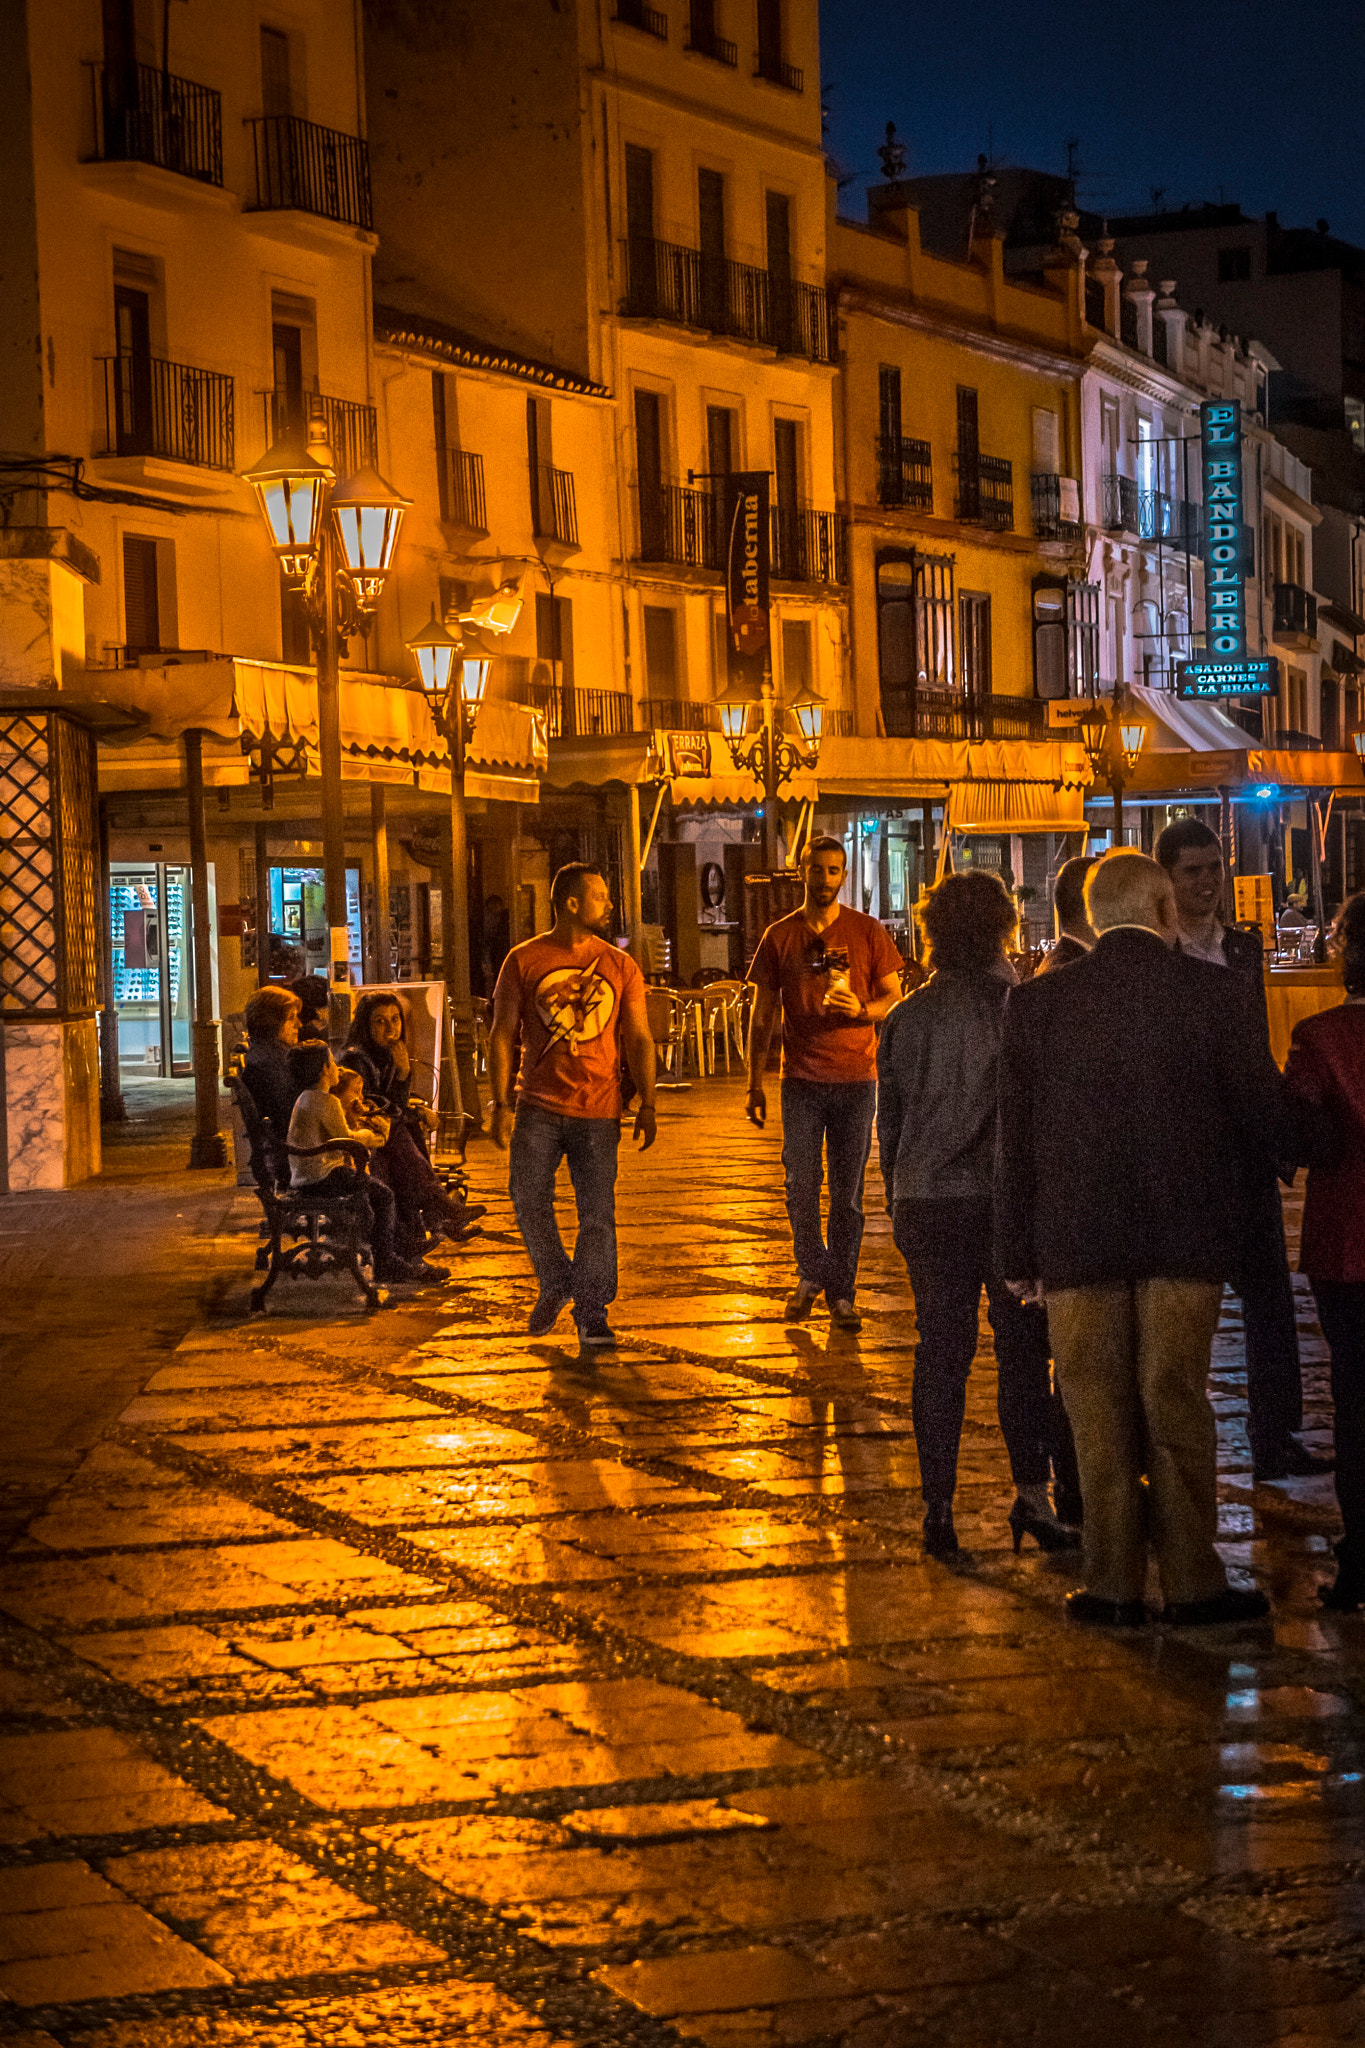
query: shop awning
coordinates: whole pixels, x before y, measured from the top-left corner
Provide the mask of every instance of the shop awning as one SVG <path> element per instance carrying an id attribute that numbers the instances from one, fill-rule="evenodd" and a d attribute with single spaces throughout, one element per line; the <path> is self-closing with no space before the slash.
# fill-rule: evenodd
<path id="1" fill-rule="evenodd" d="M 666 785 L 673 804 L 698 808 L 740 807 L 762 803 L 762 789 L 750 773 L 735 771 L 722 735 L 709 732 L 666 732 L 659 730 L 626 734 L 565 736 L 549 740 L 545 787 L 565 791 Z M 816 775 L 803 772 L 782 780 L 778 794 L 782 801 L 803 801 L 817 797 Z"/>
<path id="2" fill-rule="evenodd" d="M 1024 835 L 1032 833 L 1083 833 L 1088 830 L 1084 813 L 1084 789 L 1055 789 L 1052 785 L 1036 782 L 963 781 L 950 785 L 945 812 L 945 828 L 959 833 L 993 835 Z"/>
<path id="3" fill-rule="evenodd" d="M 1365 771 L 1354 752 L 1303 750 L 1286 750 L 1252 747 L 1247 752 L 1247 772 L 1252 781 L 1265 785 L 1338 791 L 1344 794 L 1359 795 L 1365 791 Z"/>
<path id="4" fill-rule="evenodd" d="M 975 742 L 833 735 L 822 743 L 817 773 L 822 798 L 862 799 L 870 803 L 943 801 L 950 786 L 978 783 L 994 786 L 1031 785 L 1057 795 L 1082 792 L 1091 779 L 1091 767 L 1080 743 L 1065 741 L 1035 742 L 1023 741 Z M 1052 828 L 1060 830 L 1081 829 L 1078 823 Z M 999 830 L 1030 829 L 1016 825 Z"/>
<path id="5" fill-rule="evenodd" d="M 1214 704 L 1182 701 L 1168 692 L 1134 684 L 1132 694 L 1147 720 L 1148 733 L 1128 790 L 1135 796 L 1171 791 L 1237 789 L 1249 784 L 1299 788 L 1335 789 L 1352 795 L 1365 791 L 1365 774 L 1355 753 L 1320 750 L 1286 750 L 1260 747 L 1245 730 Z"/>
<path id="6" fill-rule="evenodd" d="M 122 788 L 157 787 L 180 781 L 174 743 L 192 728 L 205 732 L 205 781 L 218 786 L 249 781 L 252 766 L 244 742 L 258 751 L 268 742 L 280 773 L 319 775 L 317 689 L 313 673 L 280 664 L 224 658 L 123 671 L 107 679 L 108 691 L 144 719 L 140 740 L 101 769 L 105 784 Z M 448 794 L 450 779 L 448 750 L 421 692 L 391 680 L 342 671 L 339 695 L 343 779 L 390 783 Z M 546 756 L 543 717 L 532 709 L 498 700 L 481 705 L 467 755 L 466 790 L 469 796 L 535 803 Z"/>

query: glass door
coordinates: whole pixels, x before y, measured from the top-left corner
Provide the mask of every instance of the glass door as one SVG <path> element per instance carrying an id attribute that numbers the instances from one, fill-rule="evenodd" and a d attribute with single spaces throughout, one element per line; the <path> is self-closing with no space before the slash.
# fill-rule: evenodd
<path id="1" fill-rule="evenodd" d="M 192 1030 L 193 1007 L 190 880 L 188 867 L 159 863 L 111 863 L 110 904 L 115 1005 L 118 1021 L 119 1065 L 130 1076 L 161 1077 L 187 1075 L 193 1071 Z"/>

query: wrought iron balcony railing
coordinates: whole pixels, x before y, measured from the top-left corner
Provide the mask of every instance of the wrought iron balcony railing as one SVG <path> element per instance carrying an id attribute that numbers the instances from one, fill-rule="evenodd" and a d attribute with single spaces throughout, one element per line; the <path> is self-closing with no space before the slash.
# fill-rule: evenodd
<path id="1" fill-rule="evenodd" d="M 1057 473 L 1036 473 L 1031 474 L 1030 487 L 1034 536 L 1045 539 L 1071 538 L 1080 530 L 1077 521 L 1062 516 L 1062 479 Z"/>
<path id="2" fill-rule="evenodd" d="M 513 701 L 544 713 L 548 738 L 606 734 L 611 735 L 628 734 L 633 730 L 631 698 L 627 693 L 526 682 L 515 685 Z"/>
<path id="3" fill-rule="evenodd" d="M 552 540 L 575 549 L 579 544 L 574 477 L 570 472 L 542 464 L 534 467 L 531 473 L 533 531 L 536 537 Z"/>
<path id="4" fill-rule="evenodd" d="M 730 68 L 737 68 L 738 53 L 736 44 L 711 32 L 707 33 L 690 27 L 686 34 L 684 47 L 690 51 L 713 59 Z"/>
<path id="5" fill-rule="evenodd" d="M 835 513 L 775 505 L 771 510 L 771 574 L 780 580 L 840 585 L 848 582 L 846 525 Z"/>
<path id="6" fill-rule="evenodd" d="M 1102 522 L 1107 530 L 1128 532 L 1147 540 L 1158 540 L 1182 552 L 1197 553 L 1201 544 L 1200 507 L 1195 503 L 1174 498 L 1161 491 L 1141 489 L 1135 479 L 1111 474 L 1102 478 Z"/>
<path id="7" fill-rule="evenodd" d="M 441 451 L 445 464 L 445 485 L 441 517 L 450 523 L 474 532 L 488 532 L 483 462 L 480 454 L 457 448 L 447 448 Z"/>
<path id="8" fill-rule="evenodd" d="M 105 399 L 105 454 L 153 456 L 228 471 L 235 467 L 234 378 L 136 353 L 102 358 Z"/>
<path id="9" fill-rule="evenodd" d="M 640 704 L 641 723 L 645 730 L 662 729 L 673 731 L 718 731 L 720 722 L 715 705 L 671 698 L 646 698 Z"/>
<path id="10" fill-rule="evenodd" d="M 291 431 L 305 431 L 310 407 L 321 404 L 338 477 L 350 475 L 366 465 L 378 466 L 377 410 L 372 406 L 319 394 L 293 395 L 280 390 L 263 393 L 266 438 L 269 446 Z"/>
<path id="11" fill-rule="evenodd" d="M 1014 523 L 1012 465 L 1009 460 L 979 453 L 971 462 L 958 457 L 957 517 L 964 522 L 979 523 L 997 530 L 1011 530 Z"/>
<path id="12" fill-rule="evenodd" d="M 214 186 L 223 185 L 221 103 L 220 93 L 149 65 L 135 63 L 121 66 L 90 64 L 97 160 L 146 163 Z"/>
<path id="13" fill-rule="evenodd" d="M 368 150 L 365 140 L 292 116 L 274 115 L 250 119 L 253 140 L 257 211 L 297 210 L 367 230 L 372 227 L 371 195 Z"/>
<path id="14" fill-rule="evenodd" d="M 760 51 L 753 76 L 780 86 L 795 93 L 801 93 L 804 88 L 804 75 L 801 69 L 787 63 L 775 54 Z"/>
<path id="15" fill-rule="evenodd" d="M 1139 530 L 1139 492 L 1136 480 L 1115 474 L 1106 474 L 1101 478 L 1102 496 L 1101 524 L 1108 530 L 1129 532 L 1137 534 Z"/>
<path id="16" fill-rule="evenodd" d="M 877 441 L 878 499 L 883 506 L 933 511 L 932 459 L 931 444 L 926 441 L 904 438 L 898 440 L 882 437 Z"/>
<path id="17" fill-rule="evenodd" d="M 619 23 L 637 28 L 662 41 L 666 41 L 668 36 L 668 22 L 666 14 L 642 4 L 642 0 L 617 0 L 613 18 Z"/>
<path id="18" fill-rule="evenodd" d="M 724 567 L 723 515 L 720 497 L 712 492 L 671 484 L 639 487 L 639 560 L 667 563 L 719 571 Z"/>
<path id="19" fill-rule="evenodd" d="M 764 270 L 651 237 L 630 237 L 624 243 L 626 286 L 620 309 L 625 317 L 662 320 L 738 338 L 821 361 L 833 360 L 834 338 L 828 300 L 824 290 Z"/>
<path id="20" fill-rule="evenodd" d="M 1315 639 L 1317 634 L 1317 599 L 1311 591 L 1292 583 L 1276 583 L 1273 593 L 1273 628 L 1275 635 L 1302 636 Z"/>
<path id="21" fill-rule="evenodd" d="M 1046 735 L 1046 703 L 1034 698 L 997 696 L 975 697 L 960 692 L 919 690 L 914 693 L 882 698 L 883 719 L 888 737 L 985 740 L 1032 739 Z"/>

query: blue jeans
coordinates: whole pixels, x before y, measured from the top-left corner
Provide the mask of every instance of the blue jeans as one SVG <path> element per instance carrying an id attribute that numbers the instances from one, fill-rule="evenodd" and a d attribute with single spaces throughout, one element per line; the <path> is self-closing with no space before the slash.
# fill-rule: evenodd
<path id="1" fill-rule="evenodd" d="M 781 1089 L 786 1199 L 800 1279 L 824 1291 L 828 1303 L 853 1298 L 863 1229 L 863 1183 L 870 1150 L 876 1095 L 875 1081 L 825 1082 L 783 1079 Z M 822 1152 L 828 1156 L 828 1247 L 821 1229 L 821 1196 L 824 1168 Z"/>
<path id="2" fill-rule="evenodd" d="M 530 1103 L 518 1107 L 510 1145 L 509 1190 L 517 1222 L 543 1295 L 571 1298 L 579 1323 L 602 1317 L 617 1292 L 617 1258 L 614 1201 L 620 1121 L 561 1115 Z M 561 1159 L 567 1160 L 576 1203 L 578 1226 L 573 1258 L 566 1253 L 554 1213 L 555 1180 Z"/>

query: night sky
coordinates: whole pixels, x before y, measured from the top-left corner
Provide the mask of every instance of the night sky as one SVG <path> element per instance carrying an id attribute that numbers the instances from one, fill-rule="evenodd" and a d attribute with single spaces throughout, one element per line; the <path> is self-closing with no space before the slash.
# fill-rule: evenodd
<path id="1" fill-rule="evenodd" d="M 1248 215 L 1275 209 L 1286 227 L 1328 220 L 1333 233 L 1365 247 L 1365 6 L 1358 0 L 1110 0 L 948 0 L 822 0 L 822 66 L 830 152 L 851 182 L 840 210 L 862 217 L 859 188 L 881 176 L 875 152 L 893 119 L 914 174 L 969 170 L 987 150 L 999 161 L 1064 173 L 1068 138 L 1078 138 L 1079 203 L 1112 214 L 1153 209 L 1152 187 L 1164 187 L 1163 206 L 1237 200 Z"/>

